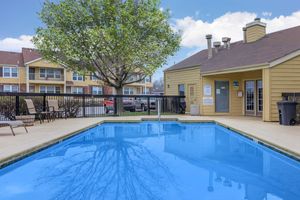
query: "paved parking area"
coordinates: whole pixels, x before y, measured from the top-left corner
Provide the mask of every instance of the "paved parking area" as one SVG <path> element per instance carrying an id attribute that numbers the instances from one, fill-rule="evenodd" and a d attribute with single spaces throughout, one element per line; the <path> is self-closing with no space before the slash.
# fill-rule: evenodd
<path id="1" fill-rule="evenodd" d="M 156 116 L 134 116 L 130 117 L 124 117 L 80 118 L 55 120 L 54 122 L 40 124 L 38 123 L 34 126 L 28 128 L 28 135 L 22 127 L 15 129 L 16 136 L 12 136 L 10 129 L 7 127 L 0 128 L 0 163 L 6 163 L 19 157 L 56 142 L 66 137 L 79 132 L 87 128 L 106 121 L 137 121 L 156 118 Z M 185 122 L 197 122 L 212 121 L 228 127 L 241 133 L 261 141 L 265 143 L 288 153 L 296 157 L 300 158 L 300 126 L 281 126 L 277 123 L 269 122 L 262 122 L 261 119 L 252 117 L 228 117 L 220 116 L 216 117 L 212 116 L 199 116 L 177 115 L 162 116 L 162 120 L 177 120 Z"/>

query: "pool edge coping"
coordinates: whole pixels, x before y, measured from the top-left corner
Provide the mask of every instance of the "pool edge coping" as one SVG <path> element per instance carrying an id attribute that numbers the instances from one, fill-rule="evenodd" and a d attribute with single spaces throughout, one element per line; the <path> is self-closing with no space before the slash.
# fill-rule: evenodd
<path id="1" fill-rule="evenodd" d="M 104 123 L 120 122 L 121 123 L 127 122 L 128 123 L 137 123 L 145 121 L 158 121 L 158 118 L 151 118 L 143 117 L 139 119 L 102 119 L 102 120 L 87 126 L 58 137 L 44 143 L 33 146 L 33 147 L 5 157 L 0 160 L 0 169 L 1 169 L 11 164 L 27 157 L 33 154 L 43 150 L 66 140 L 75 136 L 84 131 L 88 130 Z M 271 149 L 287 156 L 295 160 L 300 161 L 300 154 L 287 148 L 281 146 L 270 142 L 246 132 L 236 128 L 214 119 L 202 119 L 194 120 L 182 119 L 174 117 L 168 118 L 161 118 L 160 121 L 175 121 L 183 123 L 214 123 L 237 133 L 240 135 L 267 147 Z"/>

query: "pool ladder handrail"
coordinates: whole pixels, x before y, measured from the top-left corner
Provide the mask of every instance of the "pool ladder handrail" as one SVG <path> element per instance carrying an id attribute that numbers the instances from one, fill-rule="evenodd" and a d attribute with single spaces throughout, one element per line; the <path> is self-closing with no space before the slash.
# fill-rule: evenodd
<path id="1" fill-rule="evenodd" d="M 160 99 L 157 99 L 157 109 L 158 119 L 159 123 L 161 121 L 161 117 L 160 104 Z"/>

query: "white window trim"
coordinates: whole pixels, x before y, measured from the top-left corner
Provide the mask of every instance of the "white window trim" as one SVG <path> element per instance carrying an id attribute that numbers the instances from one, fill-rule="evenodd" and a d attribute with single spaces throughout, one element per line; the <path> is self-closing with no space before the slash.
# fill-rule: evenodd
<path id="1" fill-rule="evenodd" d="M 82 87 L 71 87 L 71 93 L 74 94 L 84 94 L 84 88 Z M 82 91 L 82 93 L 77 92 L 80 91 L 77 89 L 81 89 Z M 73 91 L 76 90 L 76 92 Z"/>
<path id="2" fill-rule="evenodd" d="M 48 87 L 54 87 L 54 93 L 50 92 L 53 94 L 56 94 L 57 92 L 56 87 L 60 87 L 59 86 L 51 85 L 40 85 L 39 87 L 39 91 L 41 94 L 41 87 L 45 87 L 45 92 L 42 93 L 46 93 L 50 93 L 48 91 Z M 61 92 L 61 90 L 58 91 Z"/>
<path id="3" fill-rule="evenodd" d="M 103 93 L 103 88 L 100 86 L 92 86 L 92 94 L 96 95 L 102 95 Z M 97 92 L 95 94 L 94 92 L 94 88 L 97 88 Z M 99 93 L 100 91 L 100 94 Z"/>
<path id="4" fill-rule="evenodd" d="M 130 87 L 124 87 L 123 90 L 123 94 L 126 95 L 134 95 L 134 88 Z M 128 94 L 125 94 L 125 90 L 127 90 L 128 88 Z"/>
<path id="5" fill-rule="evenodd" d="M 75 72 L 73 72 L 72 76 L 72 80 L 75 81 L 84 81 L 84 79 L 83 75 L 81 75 Z M 82 80 L 78 80 L 78 77 L 82 77 Z M 74 80 L 74 78 L 75 78 L 75 79 Z"/>
<path id="6" fill-rule="evenodd" d="M 3 86 L 3 92 L 19 92 L 19 86 L 17 85 L 12 85 L 6 84 L 4 85 Z M 12 90 L 13 86 L 16 86 L 17 87 L 17 91 L 13 91 L 13 88 Z M 5 91 L 5 87 L 9 86 L 7 87 L 9 87 L 9 91 Z"/>
<path id="7" fill-rule="evenodd" d="M 61 78 L 63 74 L 60 69 L 45 68 L 43 66 L 41 69 L 40 67 L 39 74 L 40 78 L 44 78 L 57 79 L 61 79 Z M 51 69 L 53 70 L 53 77 L 48 77 L 48 74 L 50 74 L 49 71 Z M 43 77 L 41 76 L 42 72 L 41 74 L 41 70 L 45 70 L 45 74 L 44 72 L 45 76 Z M 59 75 L 59 77 L 56 76 Z"/>
<path id="8" fill-rule="evenodd" d="M 2 77 L 5 78 L 19 78 L 19 70 L 18 66 L 3 66 L 2 73 Z M 15 77 L 12 76 L 12 69 L 15 68 L 17 69 L 17 76 Z M 5 72 L 4 74 L 5 68 L 8 68 L 9 69 L 9 73 L 10 75 L 9 76 L 5 76 Z"/>
<path id="9" fill-rule="evenodd" d="M 94 75 L 94 73 L 91 73 L 91 79 L 92 81 L 99 81 L 100 79 L 99 79 Z M 99 74 L 97 73 L 97 74 Z M 99 75 L 98 76 L 99 76 Z"/>

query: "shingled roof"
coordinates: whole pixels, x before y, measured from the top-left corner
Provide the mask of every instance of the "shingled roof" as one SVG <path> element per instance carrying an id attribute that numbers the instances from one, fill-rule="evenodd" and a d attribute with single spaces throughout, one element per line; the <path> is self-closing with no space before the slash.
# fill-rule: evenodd
<path id="1" fill-rule="evenodd" d="M 22 52 L 24 60 L 24 62 L 25 64 L 31 61 L 41 58 L 41 56 L 38 51 L 38 50 L 30 48 L 22 48 Z"/>
<path id="2" fill-rule="evenodd" d="M 0 65 L 6 64 L 7 65 L 11 65 L 22 66 L 23 68 L 24 64 L 22 54 L 23 53 L 12 52 L 4 51 L 0 51 Z"/>
<path id="3" fill-rule="evenodd" d="M 198 66 L 207 60 L 208 56 L 207 49 L 205 49 L 191 56 L 176 64 L 172 66 L 165 70 L 166 71 L 177 70 L 187 68 L 194 67 Z"/>
<path id="4" fill-rule="evenodd" d="M 166 71 L 188 68 L 194 66 L 201 66 L 201 73 L 206 73 L 231 69 L 256 65 L 269 63 L 280 58 L 290 54 L 300 49 L 300 26 L 295 27 L 272 33 L 266 35 L 262 38 L 254 42 L 250 43 L 244 43 L 243 41 L 239 41 L 231 44 L 230 49 L 220 49 L 218 53 L 214 53 L 212 58 L 210 59 L 207 58 L 207 50 L 203 50 L 184 60 L 170 67 Z"/>

